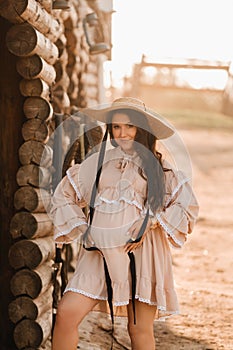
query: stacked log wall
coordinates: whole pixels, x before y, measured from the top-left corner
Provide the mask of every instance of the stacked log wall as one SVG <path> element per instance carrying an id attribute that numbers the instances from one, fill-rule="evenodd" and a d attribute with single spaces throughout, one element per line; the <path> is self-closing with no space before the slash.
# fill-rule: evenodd
<path id="1" fill-rule="evenodd" d="M 45 349 L 48 345 L 51 337 L 52 321 L 52 298 L 53 288 L 52 283 L 53 261 L 55 254 L 55 247 L 52 236 L 53 232 L 52 223 L 48 213 L 52 191 L 53 155 L 50 139 L 55 127 L 55 113 L 64 114 L 69 113 L 77 107 L 84 107 L 98 103 L 98 58 L 89 55 L 89 50 L 84 33 L 82 23 L 84 16 L 92 11 L 84 0 L 77 1 L 70 0 L 71 11 L 52 10 L 50 0 L 5 0 L 0 2 L 0 14 L 13 24 L 6 35 L 6 43 L 9 51 L 17 57 L 16 70 L 22 78 L 19 85 L 19 89 L 24 99 L 23 110 L 25 118 L 21 132 L 24 141 L 18 151 L 20 165 L 16 177 L 18 188 L 14 196 L 14 205 L 16 212 L 10 222 L 10 232 L 13 242 L 9 252 L 9 263 L 15 271 L 10 283 L 11 292 L 15 298 L 9 305 L 9 317 L 14 326 L 13 337 L 17 349 Z"/>

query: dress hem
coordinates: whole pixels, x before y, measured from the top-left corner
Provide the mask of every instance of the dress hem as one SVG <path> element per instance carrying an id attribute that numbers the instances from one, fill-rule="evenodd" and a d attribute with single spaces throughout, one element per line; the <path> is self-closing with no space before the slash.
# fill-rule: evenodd
<path id="1" fill-rule="evenodd" d="M 173 315 L 178 315 L 179 313 L 179 311 L 178 310 L 172 311 L 167 311 L 165 307 L 163 306 L 158 306 L 156 302 L 153 302 L 148 299 L 143 298 L 136 294 L 135 299 L 139 301 L 147 304 L 152 306 L 156 306 L 157 310 L 161 313 L 161 316 L 158 318 L 166 318 Z M 70 291 L 76 293 L 81 294 L 90 298 L 101 301 L 107 301 L 107 297 L 105 297 L 97 296 L 79 289 L 71 288 L 67 288 L 66 290 L 65 288 L 64 294 Z M 127 301 L 117 302 L 113 302 L 113 306 L 117 307 L 118 306 L 125 306 L 129 304 L 129 300 Z"/>

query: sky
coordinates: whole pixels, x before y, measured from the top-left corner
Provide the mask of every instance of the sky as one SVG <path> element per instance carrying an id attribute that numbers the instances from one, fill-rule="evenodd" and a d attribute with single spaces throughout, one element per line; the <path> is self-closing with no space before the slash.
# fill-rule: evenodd
<path id="1" fill-rule="evenodd" d="M 113 7 L 115 11 L 112 15 L 112 61 L 107 62 L 105 66 L 106 74 L 106 82 L 110 77 L 111 72 L 112 81 L 114 85 L 120 85 L 123 77 L 130 74 L 134 63 L 140 62 L 143 53 L 148 61 L 153 61 L 160 58 L 170 58 L 174 59 L 185 58 L 194 58 L 225 61 L 233 61 L 233 0 L 145 0 L 141 1 L 137 0 L 113 0 Z"/>

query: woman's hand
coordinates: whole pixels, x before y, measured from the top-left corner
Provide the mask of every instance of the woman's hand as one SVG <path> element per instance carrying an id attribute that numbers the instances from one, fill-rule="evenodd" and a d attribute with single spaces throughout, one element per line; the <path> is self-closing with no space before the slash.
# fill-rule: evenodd
<path id="1" fill-rule="evenodd" d="M 55 242 L 57 247 L 60 248 L 64 247 L 63 246 L 63 244 L 68 244 L 75 240 L 76 239 L 80 236 L 80 233 L 83 234 L 85 233 L 87 229 L 87 225 L 83 224 L 73 229 L 69 234 L 58 237 Z"/>
<path id="2" fill-rule="evenodd" d="M 132 251 L 140 247 L 148 231 L 150 230 L 152 223 L 151 219 L 149 218 L 146 228 L 139 242 L 131 243 L 126 243 L 124 249 L 127 253 Z M 128 232 L 129 238 L 130 236 L 131 240 L 136 240 L 140 229 L 144 220 L 144 218 L 140 218 L 142 219 L 137 220 L 130 228 Z"/>

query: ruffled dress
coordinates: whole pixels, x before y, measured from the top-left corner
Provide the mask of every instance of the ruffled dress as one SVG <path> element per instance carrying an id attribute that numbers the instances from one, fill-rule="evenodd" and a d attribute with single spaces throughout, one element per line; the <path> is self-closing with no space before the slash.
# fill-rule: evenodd
<path id="1" fill-rule="evenodd" d="M 114 312 L 115 316 L 127 316 L 127 305 L 131 297 L 131 278 L 129 266 L 129 258 L 124 249 L 124 245 L 130 238 L 128 231 L 132 224 L 141 217 L 145 217 L 146 209 L 147 183 L 141 173 L 140 168 L 141 162 L 136 153 L 131 156 L 123 152 L 119 147 L 106 151 L 98 191 L 95 202 L 95 212 L 90 231 L 90 242 L 101 250 L 104 255 L 112 282 Z M 150 212 L 150 216 L 158 223 L 151 226 L 145 237 L 141 246 L 134 251 L 136 267 L 136 299 L 155 307 L 157 311 L 155 317 L 163 317 L 180 312 L 173 280 L 171 251 L 169 246 L 181 247 L 187 239 L 187 235 L 191 233 L 198 213 L 198 204 L 190 185 L 190 180 L 184 177 L 182 173 L 169 169 L 165 174 L 166 195 L 164 208 L 154 216 Z M 57 187 L 52 200 L 51 214 L 54 222 L 54 239 L 64 236 L 71 237 L 65 243 L 77 240 L 82 241 L 82 233 L 77 229 L 81 225 L 89 223 L 82 209 L 85 203 L 90 203 L 91 192 L 96 176 L 98 157 L 98 153 L 95 153 L 82 162 L 68 169 L 67 174 Z M 75 271 L 64 291 L 70 291 L 84 295 L 100 301 L 94 310 L 109 312 L 103 258 L 97 251 L 86 251 L 81 244 Z M 169 168 L 168 163 L 165 168 Z"/>

